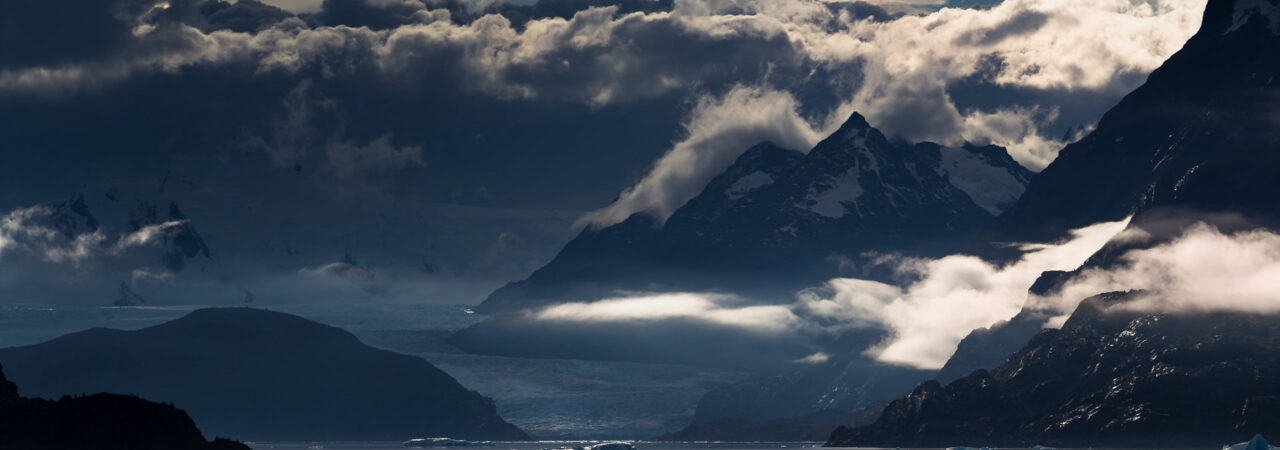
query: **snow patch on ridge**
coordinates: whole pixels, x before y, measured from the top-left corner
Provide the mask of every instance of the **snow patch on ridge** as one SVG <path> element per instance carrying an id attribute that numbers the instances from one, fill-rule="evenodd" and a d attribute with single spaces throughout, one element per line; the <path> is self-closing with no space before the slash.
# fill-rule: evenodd
<path id="1" fill-rule="evenodd" d="M 807 209 L 819 215 L 837 219 L 843 217 L 849 210 L 846 204 L 856 202 L 865 192 L 858 179 L 856 169 L 852 169 L 831 188 L 811 197 L 812 203 Z"/>
<path id="2" fill-rule="evenodd" d="M 941 151 L 941 163 L 938 171 L 949 179 L 950 183 L 965 193 L 979 206 L 993 215 L 998 215 L 1013 205 L 1025 190 L 1025 185 L 1012 173 L 1007 169 L 993 165 L 978 153 L 962 148 L 951 148 L 943 147 Z"/>
<path id="3" fill-rule="evenodd" d="M 741 178 L 731 185 L 725 192 L 728 197 L 735 200 L 742 197 L 749 192 L 759 188 L 774 183 L 773 177 L 763 171 L 757 171 Z"/>

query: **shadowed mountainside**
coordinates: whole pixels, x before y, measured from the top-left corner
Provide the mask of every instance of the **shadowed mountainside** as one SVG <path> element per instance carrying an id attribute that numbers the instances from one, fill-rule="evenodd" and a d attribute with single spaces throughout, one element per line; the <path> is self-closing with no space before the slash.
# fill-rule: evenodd
<path id="1" fill-rule="evenodd" d="M 935 381 L 924 382 L 908 395 L 891 403 L 874 424 L 858 428 L 842 427 L 833 432 L 827 445 L 845 447 L 945 447 L 958 445 L 1024 447 L 1037 444 L 1070 447 L 1207 447 L 1246 440 L 1256 433 L 1280 435 L 1280 400 L 1273 387 L 1280 385 L 1280 324 L 1274 316 L 1231 313 L 1154 314 L 1127 310 L 1122 306 L 1137 293 L 1103 294 L 1084 301 L 1061 330 L 1044 330 L 1003 364 L 990 372 L 982 370 L 944 386 Z"/>
<path id="2" fill-rule="evenodd" d="M 528 439 L 524 433 L 498 416 L 491 400 L 462 387 L 458 382 L 423 359 L 368 347 L 346 331 L 283 313 L 247 308 L 199 309 L 180 319 L 135 331 L 96 328 L 68 335 L 38 345 L 0 349 L 0 359 L 26 395 L 47 398 L 98 392 L 129 393 L 182 406 L 208 432 L 255 440 L 395 440 L 432 435 L 472 439 L 511 440 Z"/>

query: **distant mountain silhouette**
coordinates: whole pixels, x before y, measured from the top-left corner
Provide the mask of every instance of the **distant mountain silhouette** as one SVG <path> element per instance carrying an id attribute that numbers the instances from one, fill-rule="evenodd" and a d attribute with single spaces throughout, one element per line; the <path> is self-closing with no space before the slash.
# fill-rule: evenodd
<path id="1" fill-rule="evenodd" d="M 206 440 L 188 415 L 172 405 L 156 403 L 131 396 L 101 393 L 88 396 L 64 397 L 57 401 L 19 397 L 16 385 L 7 379 L 0 369 L 0 450 L 248 450 L 246 445 L 224 439 Z"/>
<path id="2" fill-rule="evenodd" d="M 287 314 L 249 308 L 201 309 L 177 320 L 133 332 L 98 328 L 67 335 L 39 345 L 0 349 L 0 359 L 25 395 L 49 398 L 99 392 L 129 393 L 181 406 L 206 432 L 254 440 L 395 440 L 425 436 L 445 436 L 468 439 L 511 440 L 528 439 L 524 433 L 498 416 L 491 400 L 462 387 L 458 382 L 423 359 L 368 347 L 346 331 Z"/>

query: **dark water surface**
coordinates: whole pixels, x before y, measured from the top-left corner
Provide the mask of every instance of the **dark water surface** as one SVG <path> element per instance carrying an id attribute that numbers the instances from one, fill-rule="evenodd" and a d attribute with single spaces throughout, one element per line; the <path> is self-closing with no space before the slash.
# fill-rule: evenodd
<path id="1" fill-rule="evenodd" d="M 759 450 L 812 448 L 821 447 L 821 442 L 752 443 L 713 442 L 633 442 L 637 450 L 695 450 L 699 449 L 720 450 Z M 249 444 L 254 450 L 277 449 L 287 450 L 298 449 L 359 450 L 369 450 L 403 448 L 402 442 L 250 442 Z M 466 447 L 470 450 L 531 450 L 554 449 L 594 444 L 601 441 L 536 441 L 532 442 L 511 442 L 496 443 L 492 446 Z"/>

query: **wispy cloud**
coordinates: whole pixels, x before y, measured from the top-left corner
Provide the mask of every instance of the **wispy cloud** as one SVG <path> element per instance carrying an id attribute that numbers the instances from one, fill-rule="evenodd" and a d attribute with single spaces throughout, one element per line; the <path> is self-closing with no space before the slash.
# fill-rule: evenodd
<path id="1" fill-rule="evenodd" d="M 109 244 L 108 230 L 96 229 L 69 233 L 55 228 L 59 219 L 55 209 L 47 206 L 35 206 L 15 209 L 0 218 L 0 256 L 9 253 L 22 253 L 35 256 L 47 262 L 78 265 L 90 259 L 118 256 L 134 248 L 155 246 L 161 243 L 166 232 L 172 228 L 184 225 L 185 221 L 179 220 L 144 226 L 135 231 L 119 233 L 114 244 Z"/>
<path id="2" fill-rule="evenodd" d="M 1070 239 L 1059 244 L 1024 246 L 1029 252 L 1017 262 L 999 267 L 972 256 L 956 255 L 931 260 L 917 259 L 901 261 L 896 268 L 899 274 L 915 280 L 904 288 L 874 281 L 854 279 L 833 279 L 825 289 L 805 292 L 800 297 L 804 309 L 818 316 L 853 325 L 883 327 L 889 331 L 889 337 L 866 352 L 880 361 L 929 369 L 940 368 L 952 354 L 959 342 L 973 330 L 986 327 L 1016 315 L 1027 301 L 1027 291 L 1045 270 L 1074 270 L 1126 226 L 1126 221 L 1099 224 L 1073 231 Z"/>
<path id="3" fill-rule="evenodd" d="M 801 116 L 797 100 L 789 93 L 764 87 L 737 86 L 723 97 L 701 99 L 684 125 L 686 136 L 661 158 L 641 181 L 621 194 L 620 198 L 609 206 L 584 217 L 583 223 L 598 226 L 605 226 L 620 222 L 636 212 L 645 211 L 664 219 L 698 193 L 710 179 L 724 170 L 747 148 L 762 141 L 770 141 L 783 147 L 806 151 L 824 137 L 824 130 L 839 126 L 835 116 L 816 124 Z"/>
<path id="4" fill-rule="evenodd" d="M 627 297 L 612 298 L 590 303 L 568 303 L 551 306 L 529 314 L 533 320 L 581 322 L 623 322 L 660 321 L 676 319 L 688 319 L 764 332 L 777 333 L 792 329 L 799 323 L 799 319 L 785 306 L 731 306 L 741 301 L 732 296 L 717 294 L 682 293 L 664 293 L 660 294 L 644 294 Z"/>
<path id="5" fill-rule="evenodd" d="M 121 235 L 116 244 L 112 247 L 111 251 L 118 254 L 131 248 L 155 245 L 163 239 L 167 231 L 186 224 L 187 220 L 174 220 L 156 224 L 144 226 L 133 232 Z"/>
<path id="6" fill-rule="evenodd" d="M 1280 234 L 1262 229 L 1234 232 L 1225 232 L 1211 225 L 1201 223 L 1192 226 L 1170 241 L 1128 251 L 1119 256 L 1117 264 L 1104 268 L 1091 268 L 1074 277 L 1052 296 L 1038 299 L 1032 306 L 1061 314 L 1069 314 L 1083 298 L 1105 292 L 1138 290 L 1143 291 L 1137 298 L 1123 305 L 1121 309 L 1162 312 L 1233 311 L 1251 313 L 1280 313 Z"/>

